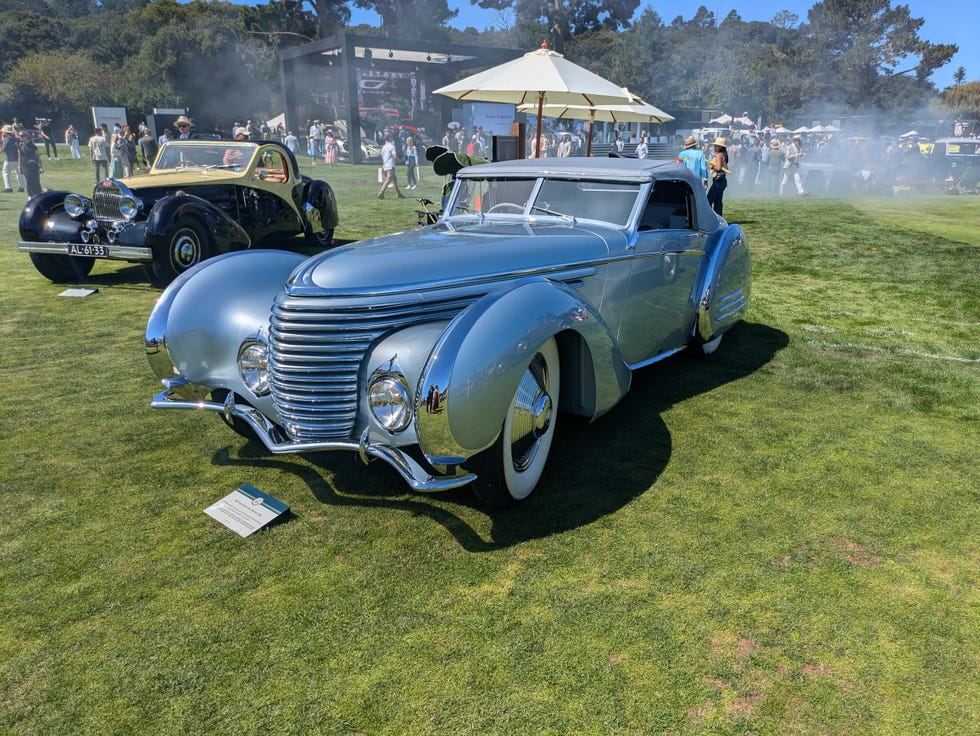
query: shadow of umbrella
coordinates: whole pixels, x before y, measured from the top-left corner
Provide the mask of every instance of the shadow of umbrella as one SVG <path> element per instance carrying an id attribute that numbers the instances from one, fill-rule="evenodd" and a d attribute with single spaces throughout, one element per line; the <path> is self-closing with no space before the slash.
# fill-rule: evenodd
<path id="1" fill-rule="evenodd" d="M 336 506 L 381 507 L 427 517 L 446 528 L 466 551 L 479 552 L 499 549 L 579 528 L 611 514 L 653 487 L 672 456 L 671 434 L 659 416 L 673 405 L 754 373 L 773 359 L 776 353 L 788 344 L 787 334 L 765 325 L 740 322 L 729 331 L 721 349 L 711 359 L 676 357 L 635 372 L 630 393 L 608 414 L 593 424 L 576 417 L 563 416 L 559 421 L 555 441 L 542 482 L 527 500 L 510 509 L 492 509 L 479 502 L 467 486 L 433 496 L 413 495 L 387 465 L 378 462 L 366 467 L 347 453 L 315 453 L 303 457 L 271 458 L 258 441 L 242 447 L 234 458 L 225 448 L 214 455 L 214 464 L 272 468 L 298 476 L 322 504 Z M 481 534 L 477 528 L 485 528 L 489 519 L 489 533 Z M 602 463 L 587 459 L 602 458 Z"/>

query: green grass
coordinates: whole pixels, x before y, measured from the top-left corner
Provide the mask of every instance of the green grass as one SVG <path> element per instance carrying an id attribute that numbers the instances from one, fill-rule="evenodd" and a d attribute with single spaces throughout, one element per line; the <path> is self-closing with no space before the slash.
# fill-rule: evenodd
<path id="1" fill-rule="evenodd" d="M 152 411 L 147 402 L 157 387 L 141 350 L 145 321 L 157 295 L 138 266 L 98 263 L 89 280 L 100 292 L 85 299 L 63 299 L 16 248 L 19 195 L 0 195 L 0 404 L 5 425 L 0 441 L 0 734 L 597 734 L 971 734 L 980 722 L 977 509 L 980 384 L 979 197 L 898 197 L 881 200 L 740 199 L 736 189 L 725 204 L 730 220 L 743 223 L 754 251 L 754 289 L 751 313 L 708 362 L 681 356 L 639 372 L 627 400 L 594 425 L 563 417 L 547 474 L 531 500 L 514 510 L 491 513 L 463 489 L 442 495 L 416 496 L 382 463 L 364 467 L 348 454 L 273 457 L 230 433 L 213 414 Z M 343 222 L 336 237 L 351 240 L 413 226 L 414 200 L 376 200 L 376 168 L 344 166 L 325 172 L 337 191 Z M 244 481 L 291 504 L 290 520 L 242 541 L 201 512 Z M 43 185 L 89 191 L 91 171 L 86 162 L 47 162 Z M 429 173 L 419 194 L 435 200 L 441 183 Z"/>

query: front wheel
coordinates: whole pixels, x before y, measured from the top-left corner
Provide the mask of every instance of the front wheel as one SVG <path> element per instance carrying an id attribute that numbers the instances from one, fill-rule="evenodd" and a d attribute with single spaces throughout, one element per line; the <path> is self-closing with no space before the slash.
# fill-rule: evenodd
<path id="1" fill-rule="evenodd" d="M 178 223 L 173 228 L 164 248 L 153 253 L 152 269 L 155 281 L 159 286 L 165 286 L 185 271 L 213 255 L 213 248 L 210 237 L 203 226 L 195 220 L 188 219 Z"/>
<path id="2" fill-rule="evenodd" d="M 37 270 L 51 281 L 58 283 L 70 283 L 80 281 L 87 277 L 93 269 L 95 259 L 87 257 L 78 257 L 63 255 L 36 253 L 29 253 L 30 259 Z"/>
<path id="3" fill-rule="evenodd" d="M 508 409 L 500 434 L 493 445 L 474 459 L 473 468 L 478 476 L 473 485 L 475 495 L 486 503 L 497 506 L 511 505 L 526 498 L 533 491 L 543 472 L 555 432 L 560 386 L 559 356 L 555 339 L 549 338 L 537 351 L 527 366 Z"/>

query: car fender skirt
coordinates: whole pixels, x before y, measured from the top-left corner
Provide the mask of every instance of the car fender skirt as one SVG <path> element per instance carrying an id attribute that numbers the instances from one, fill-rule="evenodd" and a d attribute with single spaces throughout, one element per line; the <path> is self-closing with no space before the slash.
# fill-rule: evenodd
<path id="1" fill-rule="evenodd" d="M 415 423 L 420 446 L 428 461 L 436 466 L 455 466 L 494 443 L 520 381 L 539 346 L 551 337 L 567 331 L 577 332 L 586 345 L 591 364 L 585 372 L 596 378 L 593 417 L 603 414 L 625 394 L 630 384 L 631 373 L 601 317 L 567 285 L 542 279 L 530 279 L 490 293 L 459 314 L 446 328 L 430 354 L 415 393 Z M 438 395 L 438 401 L 427 400 Z"/>
<path id="2" fill-rule="evenodd" d="M 708 245 L 706 263 L 699 277 L 695 293 L 697 316 L 693 334 L 705 343 L 719 336 L 745 315 L 748 305 L 751 289 L 751 263 L 748 245 L 742 230 L 739 225 L 729 225 Z"/>
<path id="3" fill-rule="evenodd" d="M 267 335 L 271 305 L 293 269 L 305 259 L 303 255 L 279 250 L 236 251 L 206 260 L 177 277 L 161 295 L 151 313 L 146 330 L 146 350 L 153 371 L 167 386 L 173 378 L 182 377 L 195 386 L 208 390 L 223 388 L 248 396 L 237 367 L 238 349 L 245 338 L 260 332 Z"/>

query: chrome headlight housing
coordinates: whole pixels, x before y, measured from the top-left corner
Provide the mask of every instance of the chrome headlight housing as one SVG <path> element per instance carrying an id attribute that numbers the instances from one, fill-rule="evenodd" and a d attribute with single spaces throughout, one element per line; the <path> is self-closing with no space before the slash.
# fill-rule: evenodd
<path id="1" fill-rule="evenodd" d="M 142 202 L 138 199 L 130 195 L 124 195 L 119 201 L 119 210 L 121 215 L 128 220 L 132 220 L 138 215 L 142 208 Z"/>
<path id="2" fill-rule="evenodd" d="M 81 195 L 72 193 L 66 196 L 63 205 L 66 212 L 71 218 L 77 218 L 84 215 L 90 210 L 92 203 L 89 199 Z"/>
<path id="3" fill-rule="evenodd" d="M 405 378 L 401 373 L 378 369 L 372 375 L 367 386 L 367 400 L 371 413 L 380 426 L 391 433 L 397 433 L 408 427 L 412 418 L 412 408 L 411 394 Z"/>
<path id="4" fill-rule="evenodd" d="M 267 342 L 259 336 L 254 336 L 245 340 L 241 345 L 238 353 L 237 364 L 244 386 L 257 397 L 268 395 L 271 391 L 269 375 L 269 350 Z"/>

